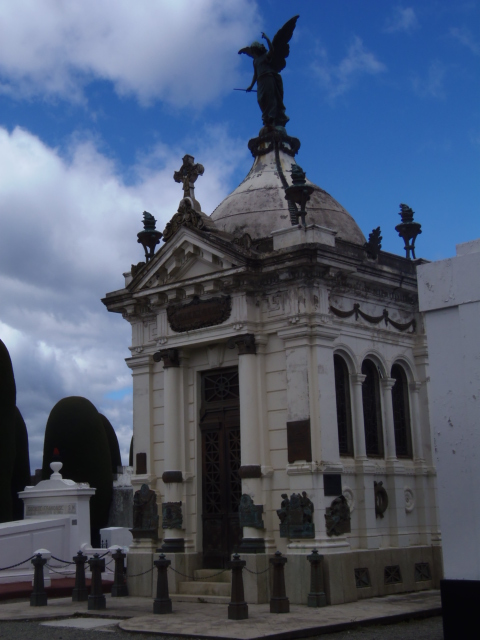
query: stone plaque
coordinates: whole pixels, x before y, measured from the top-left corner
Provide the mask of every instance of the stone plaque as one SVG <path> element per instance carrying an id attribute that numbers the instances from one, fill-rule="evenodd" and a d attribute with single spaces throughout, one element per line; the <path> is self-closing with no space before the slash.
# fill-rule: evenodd
<path id="1" fill-rule="evenodd" d="M 324 496 L 340 496 L 342 493 L 342 485 L 341 474 L 323 474 L 324 486 Z"/>
<path id="2" fill-rule="evenodd" d="M 196 295 L 191 302 L 186 304 L 171 305 L 167 307 L 167 316 L 171 329 L 176 332 L 184 332 L 211 326 L 220 324 L 224 322 L 230 317 L 231 311 L 231 300 L 230 296 L 223 296 L 202 300 Z"/>
<path id="3" fill-rule="evenodd" d="M 264 524 L 262 519 L 263 509 L 263 505 L 255 505 L 251 497 L 247 494 L 243 494 L 240 499 L 239 512 L 239 523 L 240 527 L 250 527 L 260 529 L 264 529 Z"/>
<path id="4" fill-rule="evenodd" d="M 312 462 L 310 423 L 310 419 L 294 421 L 287 422 L 287 436 L 288 458 L 288 463 L 294 463 L 295 461 L 304 460 L 308 462 Z"/>
<path id="5" fill-rule="evenodd" d="M 34 505 L 32 504 L 26 505 L 25 514 L 27 516 L 34 516 L 57 515 L 72 515 L 77 513 L 76 504 L 72 503 L 73 504 L 53 505 Z"/>
<path id="6" fill-rule="evenodd" d="M 281 508 L 277 510 L 277 514 L 280 520 L 280 537 L 291 538 L 315 538 L 315 529 L 313 519 L 314 505 L 307 496 L 305 490 L 302 495 L 293 493 L 289 499 L 287 494 L 282 494 L 282 499 Z"/>

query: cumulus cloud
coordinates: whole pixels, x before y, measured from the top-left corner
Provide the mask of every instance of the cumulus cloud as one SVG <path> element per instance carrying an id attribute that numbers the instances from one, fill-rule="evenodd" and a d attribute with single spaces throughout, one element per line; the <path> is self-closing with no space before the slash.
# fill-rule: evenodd
<path id="1" fill-rule="evenodd" d="M 231 54 L 233 44 L 244 45 L 259 26 L 256 3 L 252 0 L 205 0 L 192 2 L 188 0 L 135 2 L 128 0 L 83 0 L 79 2 L 59 2 L 55 0 L 18 0 L 0 3 L 0 92 L 16 97 L 48 96 L 77 101 L 83 100 L 82 87 L 93 78 L 111 81 L 119 95 L 133 95 L 145 104 L 159 98 L 176 106 L 194 105 L 201 106 L 215 100 L 222 92 L 235 86 L 236 70 L 239 60 Z"/>
<path id="2" fill-rule="evenodd" d="M 473 36 L 470 30 L 464 27 L 460 28 L 456 27 L 450 29 L 450 35 L 454 38 L 460 43 L 464 46 L 468 48 L 474 55 L 480 55 L 480 42 L 477 42 Z"/>
<path id="3" fill-rule="evenodd" d="M 398 6 L 393 9 L 392 15 L 385 21 L 384 31 L 388 33 L 401 32 L 410 33 L 419 28 L 419 23 L 413 7 L 404 7 Z"/>
<path id="4" fill-rule="evenodd" d="M 415 91 L 419 96 L 426 98 L 428 97 L 440 99 L 445 99 L 445 89 L 444 84 L 447 68 L 439 60 L 435 60 L 430 63 L 426 75 L 422 77 L 417 74 L 412 80 L 412 84 Z"/>
<path id="5" fill-rule="evenodd" d="M 326 50 L 322 48 L 318 52 L 317 58 L 313 65 L 313 70 L 316 76 L 327 91 L 330 99 L 334 99 L 350 90 L 358 81 L 363 75 L 376 75 L 385 71 L 386 67 L 373 53 L 368 51 L 359 37 L 355 37 L 348 49 L 345 57 L 336 65 L 330 63 Z"/>
<path id="6" fill-rule="evenodd" d="M 126 182 L 112 161 L 103 155 L 91 141 L 77 139 L 66 158 L 27 131 L 18 127 L 10 132 L 0 127 L 0 210 L 2 221 L 0 240 L 0 336 L 10 351 L 17 384 L 17 403 L 29 428 L 32 468 L 38 467 L 41 461 L 44 428 L 50 410 L 59 399 L 68 395 L 82 395 L 89 398 L 111 421 L 119 436 L 124 459 L 128 454 L 131 432 L 131 376 L 123 360 L 129 356 L 130 326 L 118 314 L 109 314 L 99 299 L 107 292 L 124 287 L 122 273 L 143 258 L 143 250 L 136 240 L 136 233 L 142 229 L 142 213 L 145 209 L 154 214 L 161 230 L 175 212 L 182 194 L 180 186 L 172 180 L 173 171 L 179 168 L 184 152 L 193 153 L 205 166 L 205 174 L 197 183 L 197 195 L 204 211 L 210 213 L 229 191 L 233 171 L 248 161 L 244 142 L 233 139 L 225 128 L 215 125 L 175 148 L 168 149 L 160 143 L 138 161 L 133 170 L 135 181 Z"/>

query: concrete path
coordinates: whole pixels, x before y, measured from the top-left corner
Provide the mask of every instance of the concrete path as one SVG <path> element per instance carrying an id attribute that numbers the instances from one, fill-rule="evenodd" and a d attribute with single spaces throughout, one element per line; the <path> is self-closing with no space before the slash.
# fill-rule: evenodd
<path id="1" fill-rule="evenodd" d="M 173 603 L 174 613 L 167 615 L 152 615 L 153 599 L 135 597 L 113 598 L 107 595 L 107 609 L 103 611 L 87 611 L 87 603 L 72 603 L 70 598 L 50 600 L 47 607 L 31 607 L 25 602 L 0 604 L 0 621 L 64 620 L 81 617 L 98 618 L 100 626 L 109 617 L 114 625 L 119 621 L 119 628 L 127 632 L 182 637 L 215 638 L 229 640 L 237 640 L 305 638 L 348 629 L 359 625 L 384 624 L 396 622 L 404 619 L 426 617 L 440 614 L 440 596 L 437 590 L 363 600 L 358 602 L 315 609 L 304 606 L 292 605 L 290 614 L 270 614 L 268 605 L 249 605 L 249 619 L 242 621 L 232 621 L 227 619 L 227 606 L 211 604 Z"/>

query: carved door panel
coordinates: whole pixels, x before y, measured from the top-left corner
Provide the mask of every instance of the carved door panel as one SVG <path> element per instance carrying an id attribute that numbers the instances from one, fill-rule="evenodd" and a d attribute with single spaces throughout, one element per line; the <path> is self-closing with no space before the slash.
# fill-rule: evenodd
<path id="1" fill-rule="evenodd" d="M 238 511 L 241 494 L 241 480 L 239 476 L 240 460 L 240 421 L 238 401 L 238 374 L 233 370 L 233 381 L 237 375 L 237 393 L 232 392 L 231 385 L 226 395 L 230 396 L 222 400 L 217 397 L 209 402 L 208 386 L 216 374 L 208 374 L 208 380 L 204 379 L 203 389 L 207 388 L 204 398 L 202 416 L 200 424 L 202 435 L 202 509 L 204 566 L 210 568 L 223 568 L 231 555 L 240 545 L 242 534 L 239 524 Z M 224 394 L 228 386 L 224 372 L 219 372 L 217 381 Z"/>

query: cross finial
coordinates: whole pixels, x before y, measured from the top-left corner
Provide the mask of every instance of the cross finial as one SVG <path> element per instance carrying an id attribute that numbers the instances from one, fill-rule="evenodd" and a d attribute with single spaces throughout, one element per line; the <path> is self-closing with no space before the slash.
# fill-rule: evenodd
<path id="1" fill-rule="evenodd" d="M 174 172 L 174 180 L 179 183 L 183 183 L 184 198 L 191 198 L 195 209 L 199 212 L 201 212 L 201 206 L 195 198 L 194 188 L 194 184 L 198 177 L 199 176 L 203 175 L 204 171 L 203 165 L 194 162 L 194 157 L 187 154 L 183 158 L 183 163 L 179 170 Z"/>

